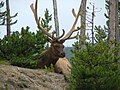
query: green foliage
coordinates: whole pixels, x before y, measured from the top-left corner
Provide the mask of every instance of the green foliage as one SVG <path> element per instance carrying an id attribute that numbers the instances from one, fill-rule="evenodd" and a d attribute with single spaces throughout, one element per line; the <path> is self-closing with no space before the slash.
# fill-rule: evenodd
<path id="1" fill-rule="evenodd" d="M 10 13 L 10 11 L 9 0 L 6 0 L 6 14 L 7 12 L 5 19 L 5 20 L 7 27 L 9 24 L 9 26 L 17 23 L 17 20 L 13 21 L 15 22 L 11 21 L 19 14 L 17 13 L 11 16 Z"/>
<path id="2" fill-rule="evenodd" d="M 52 14 L 49 15 L 49 12 L 47 8 L 44 15 L 45 18 L 42 18 L 42 22 L 41 22 L 43 27 L 45 27 L 49 29 L 50 30 L 52 26 L 49 26 L 49 23 L 52 19 Z"/>
<path id="3" fill-rule="evenodd" d="M 6 60 L 0 60 L 0 66 L 1 64 L 4 65 L 9 65 L 10 63 Z"/>
<path id="4" fill-rule="evenodd" d="M 108 44 L 106 40 L 107 40 L 106 38 L 105 31 L 99 28 L 95 29 L 98 30 L 96 34 L 96 39 L 97 43 L 93 47 L 90 43 L 86 43 L 86 47 L 87 48 L 83 49 L 78 48 L 78 44 L 77 41 L 74 45 L 74 50 L 72 51 L 74 54 L 74 58 L 73 56 L 71 60 L 72 64 L 72 67 L 71 84 L 70 83 L 71 90 L 114 90 L 120 90 L 120 76 L 119 65 L 120 55 L 119 57 L 118 53 L 120 49 L 120 45 L 117 43 L 113 42 L 113 45 L 114 43 L 116 47 L 112 48 Z"/>
<path id="5" fill-rule="evenodd" d="M 103 30 L 99 25 L 99 27 L 95 27 L 96 33 L 95 37 L 96 41 L 95 47 L 94 45 L 93 47 L 90 43 L 86 43 L 86 48 L 84 49 L 79 48 L 78 42 L 75 42 L 74 47 L 73 54 L 76 56 L 72 57 L 72 67 L 73 65 L 71 79 L 71 85 L 70 83 L 71 90 L 120 90 L 120 68 L 119 64 L 120 56 L 118 55 L 120 48 L 120 43 L 115 43 L 117 42 L 113 41 L 110 43 L 113 44 L 113 47 L 111 48 L 107 41 L 109 39 L 108 34 L 109 34 L 108 32 L 109 28 L 108 24 L 109 20 L 108 13 L 104 16 L 108 19 L 106 23 L 107 27 L 105 25 Z M 106 0 L 106 7 L 105 7 L 109 13 L 109 0 Z M 120 16 L 119 13 L 120 9 L 119 7 L 120 5 L 118 5 L 118 17 Z"/>
<path id="6" fill-rule="evenodd" d="M 46 73 L 49 72 L 54 72 L 54 67 L 52 63 L 49 67 L 45 66 L 45 69 Z"/>
<path id="7" fill-rule="evenodd" d="M 0 25 L 4 25 L 5 24 L 5 20 L 6 12 L 4 11 L 5 12 L 0 11 Z M 0 4 L 0 9 L 4 7 L 4 2 L 1 1 Z"/>
<path id="8" fill-rule="evenodd" d="M 22 28 L 20 34 L 18 31 L 14 32 L 9 36 L 6 37 L 6 36 L 1 40 L 0 41 L 1 45 L 0 43 L 0 54 L 1 52 L 0 57 L 2 57 L 4 59 L 10 60 L 10 62 L 13 66 L 14 65 L 25 67 L 29 67 L 29 64 L 32 68 L 34 67 L 30 64 L 34 63 L 32 64 L 36 64 L 33 60 L 38 57 L 40 53 L 44 50 L 46 41 L 46 37 L 44 35 L 39 29 L 39 32 L 38 30 L 36 34 L 31 32 L 29 32 L 29 27 L 26 27 L 26 29 Z"/>
<path id="9" fill-rule="evenodd" d="M 12 35 L 6 36 L 2 39 L 0 39 L 0 59 L 4 59 L 9 61 L 12 65 L 20 66 L 21 67 L 32 68 L 36 68 L 37 64 L 37 59 L 40 57 L 42 52 L 44 51 L 46 47 L 47 37 L 43 32 L 42 34 L 42 30 L 38 30 L 36 33 L 32 32 L 29 31 L 29 27 L 25 27 L 27 28 L 23 28 L 22 27 L 21 32 L 16 31 L 11 34 Z M 51 20 L 51 15 L 49 15 L 49 13 L 47 9 L 46 8 L 45 15 L 45 19 L 42 19 L 42 26 L 50 29 L 52 27 L 48 25 Z"/>
<path id="10" fill-rule="evenodd" d="M 93 46 L 89 44 L 86 45 L 86 49 L 82 49 L 79 54 L 79 52 L 72 51 L 75 55 L 76 56 L 72 58 L 72 64 L 73 66 L 72 71 L 72 75 L 71 86 L 72 90 L 114 90 L 119 90 L 120 88 L 120 73 L 118 69 L 118 65 L 119 65 L 118 61 L 120 58 L 119 56 L 113 56 L 113 53 L 116 53 L 118 50 L 118 48 L 115 48 L 111 50 L 110 51 L 110 47 L 105 43 L 107 42 L 102 42 L 94 46 Z"/>
<path id="11" fill-rule="evenodd" d="M 20 33 L 18 31 L 14 32 L 10 36 L 6 37 L 6 35 L 0 42 L 1 42 L 0 49 L 2 53 L 4 58 L 8 60 L 11 58 L 13 58 L 11 57 L 15 55 L 18 56 L 22 56 L 26 57 L 31 55 L 31 54 L 33 55 L 38 53 L 42 51 L 44 47 L 45 42 L 46 44 L 46 39 L 44 35 L 43 36 L 42 32 L 38 31 L 37 32 L 36 34 L 31 32 L 29 32 L 29 28 L 28 26 L 25 30 L 23 27 Z"/>
<path id="12" fill-rule="evenodd" d="M 33 68 L 31 69 L 37 68 L 37 61 L 35 60 L 31 57 L 25 58 L 27 57 L 21 57 L 16 56 L 12 57 L 12 59 L 10 61 L 10 62 L 12 65 L 26 68 Z"/>
<path id="13" fill-rule="evenodd" d="M 41 23 L 43 27 L 46 27 L 48 32 L 51 30 L 52 26 L 50 25 L 49 24 L 52 19 L 52 14 L 49 14 L 49 13 L 48 9 L 45 10 L 44 19 L 43 17 Z M 47 42 L 47 44 L 46 48 L 49 48 L 49 42 Z"/>
<path id="14" fill-rule="evenodd" d="M 0 3 L 0 7 L 1 9 L 4 5 L 4 2 L 1 1 Z"/>
<path id="15" fill-rule="evenodd" d="M 108 40 L 107 39 L 107 30 L 106 29 L 102 29 L 101 26 L 97 26 L 99 27 L 95 26 L 95 30 L 96 32 L 95 37 L 95 41 L 98 43 L 104 41 Z"/>

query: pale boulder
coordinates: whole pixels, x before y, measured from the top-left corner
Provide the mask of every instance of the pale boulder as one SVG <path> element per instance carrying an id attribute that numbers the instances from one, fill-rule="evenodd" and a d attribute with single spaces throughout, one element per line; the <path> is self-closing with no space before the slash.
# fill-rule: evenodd
<path id="1" fill-rule="evenodd" d="M 60 59 L 56 62 L 55 67 L 55 72 L 58 73 L 64 74 L 65 76 L 69 76 L 71 73 L 71 69 L 72 67 L 69 61 L 65 58 L 58 58 Z"/>

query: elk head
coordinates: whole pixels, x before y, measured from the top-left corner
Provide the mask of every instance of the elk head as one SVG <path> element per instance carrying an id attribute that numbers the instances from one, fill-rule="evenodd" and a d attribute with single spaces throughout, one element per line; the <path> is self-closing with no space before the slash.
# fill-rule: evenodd
<path id="1" fill-rule="evenodd" d="M 64 44 L 63 46 L 64 41 L 60 40 L 61 41 L 57 40 L 52 40 L 50 41 L 51 45 L 50 48 L 52 52 L 53 50 L 53 54 L 57 57 L 59 58 L 60 56 L 61 58 L 65 57 L 65 53 L 63 49 L 64 49 Z"/>
<path id="2" fill-rule="evenodd" d="M 75 30 L 75 26 L 77 22 L 79 15 L 80 9 L 76 17 L 75 16 L 75 20 L 69 32 L 64 36 L 65 32 L 64 28 L 62 31 L 63 31 L 63 32 L 61 36 L 57 37 L 55 37 L 53 33 L 51 36 L 50 32 L 49 34 L 47 28 L 43 28 L 40 21 L 40 17 L 38 17 L 37 12 L 37 4 L 38 0 L 36 0 L 35 4 L 35 8 L 33 4 L 30 5 L 32 12 L 33 12 L 36 23 L 39 29 L 41 29 L 43 33 L 47 35 L 49 38 L 49 42 L 51 43 L 51 47 L 50 48 L 55 51 L 57 56 L 60 57 L 64 57 L 65 55 L 65 53 L 63 51 L 64 45 L 63 44 L 66 40 L 74 38 L 75 37 L 71 37 L 72 33 L 79 30 L 78 28 L 76 29 Z"/>

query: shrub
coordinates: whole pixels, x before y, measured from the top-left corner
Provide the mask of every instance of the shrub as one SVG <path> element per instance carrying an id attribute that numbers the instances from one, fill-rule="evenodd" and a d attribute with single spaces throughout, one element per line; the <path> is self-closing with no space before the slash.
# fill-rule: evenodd
<path id="1" fill-rule="evenodd" d="M 72 71 L 72 76 L 73 78 L 72 83 L 73 85 L 76 84 L 75 87 L 76 89 L 81 90 L 94 90 L 98 89 L 100 90 L 104 90 L 108 89 L 109 90 L 113 90 L 113 87 L 116 90 L 120 89 L 119 83 L 120 85 L 120 79 L 118 67 L 118 63 L 119 57 L 114 57 L 113 54 L 113 50 L 109 52 L 108 53 L 109 47 L 103 43 L 102 43 L 95 46 L 92 46 L 88 44 L 86 49 L 80 51 L 80 52 L 81 53 L 77 52 L 72 51 L 75 53 L 75 57 L 73 58 L 72 59 L 73 68 Z"/>
<path id="2" fill-rule="evenodd" d="M 54 72 L 54 67 L 52 63 L 49 67 L 45 66 L 45 69 L 44 69 L 46 73 L 49 72 Z"/>
<path id="3" fill-rule="evenodd" d="M 34 58 L 27 57 L 29 58 L 23 57 L 15 57 L 17 56 L 13 57 L 10 61 L 10 62 L 12 65 L 26 68 L 30 68 L 34 69 L 37 68 L 37 60 L 32 59 Z"/>
<path id="4" fill-rule="evenodd" d="M 118 67 L 119 63 L 118 62 L 119 58 L 120 60 L 119 56 L 113 56 L 113 52 L 116 52 L 116 48 L 112 49 L 114 50 L 109 51 L 109 46 L 105 43 L 100 43 L 95 46 L 87 45 L 86 49 L 81 50 L 80 53 L 78 52 L 73 51 L 73 52 L 75 55 L 76 56 L 72 58 L 72 62 L 73 68 L 72 68 L 71 85 L 71 89 L 74 90 L 114 90 L 119 90 L 120 88 L 120 73 Z"/>
<path id="5" fill-rule="evenodd" d="M 41 33 L 43 32 L 38 31 L 37 34 L 29 32 L 29 30 L 28 32 L 29 28 L 28 26 L 25 30 L 23 27 L 20 33 L 18 31 L 14 32 L 10 36 L 6 37 L 4 37 L 1 41 L 0 49 L 3 55 L 3 58 L 6 58 L 7 60 L 11 59 L 14 55 L 19 56 L 25 56 L 23 57 L 30 56 L 32 54 L 38 53 L 39 52 L 43 50 L 44 46 L 44 45 L 46 42 L 45 36 Z"/>
<path id="6" fill-rule="evenodd" d="M 43 34 L 41 30 L 38 30 L 37 33 L 31 32 L 29 31 L 29 27 L 25 27 L 27 28 L 23 28 L 22 27 L 21 32 L 15 31 L 17 32 L 13 32 L 10 36 L 6 36 L 2 39 L 0 39 L 0 59 L 4 59 L 9 61 L 12 65 L 16 65 L 22 67 L 32 68 L 36 68 L 37 59 L 38 59 L 42 52 L 42 51 L 46 49 L 47 36 Z M 50 22 L 52 18 L 51 16 L 53 15 L 49 15 L 49 11 L 46 9 L 44 16 L 44 17 L 41 22 L 43 27 L 48 28 L 48 30 L 50 30 L 52 26 L 49 26 L 49 22 Z"/>
<path id="7" fill-rule="evenodd" d="M 114 44 L 115 47 L 111 48 L 110 45 L 110 44 L 107 43 L 107 38 L 105 37 L 105 33 L 101 31 L 100 32 L 100 28 L 97 34 L 96 33 L 97 37 L 97 42 L 93 47 L 90 43 L 86 43 L 86 47 L 85 49 L 81 49 L 80 50 L 79 45 L 77 41 L 74 45 L 74 50 L 72 51 L 74 55 L 75 56 L 71 58 L 72 66 L 71 82 L 70 84 L 71 90 L 120 90 L 120 73 L 119 64 L 120 56 L 118 55 L 120 48 L 120 44 L 113 42 L 111 42 L 111 45 Z M 101 35 L 103 36 L 104 34 L 104 37 L 101 37 Z"/>
<path id="8" fill-rule="evenodd" d="M 41 52 L 45 49 L 45 44 L 47 40 L 43 33 L 39 30 L 36 34 L 29 31 L 29 27 L 25 28 L 27 29 L 22 28 L 20 34 L 18 31 L 14 32 L 9 36 L 8 37 L 6 36 L 1 40 L 0 41 L 1 42 L 0 47 L 0 53 L 2 54 L 0 54 L 3 59 L 5 59 L 9 60 L 12 65 L 17 65 L 19 66 L 28 67 L 28 63 L 30 66 L 38 55 L 39 56 Z M 26 65 L 25 63 L 26 61 Z M 33 67 L 32 65 L 31 67 Z"/>

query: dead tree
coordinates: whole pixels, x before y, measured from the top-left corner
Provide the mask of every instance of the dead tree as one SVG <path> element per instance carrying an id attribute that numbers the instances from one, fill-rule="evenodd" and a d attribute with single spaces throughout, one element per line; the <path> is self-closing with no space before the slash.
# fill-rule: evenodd
<path id="1" fill-rule="evenodd" d="M 100 12 L 101 11 L 101 8 L 98 10 L 98 8 L 96 8 L 94 3 L 93 4 L 90 2 L 90 4 L 92 6 L 92 8 L 87 7 L 88 10 L 87 10 L 87 18 L 86 19 L 87 20 L 87 27 L 89 28 L 87 30 L 91 30 L 91 42 L 93 46 L 95 45 L 95 34 L 94 33 L 95 31 L 94 30 L 95 27 L 94 27 L 94 19 L 95 19 L 95 14 L 96 14 L 96 12 Z M 89 11 L 88 11 L 89 10 Z M 88 36 L 89 36 L 89 35 Z"/>
<path id="2" fill-rule="evenodd" d="M 6 0 L 6 5 L 7 17 L 6 21 L 7 27 L 7 36 L 11 35 L 10 34 L 10 11 L 9 4 L 9 0 Z"/>
<path id="3" fill-rule="evenodd" d="M 120 33 L 118 21 L 118 0 L 109 0 L 109 41 L 110 49 L 113 49 L 116 45 L 114 42 L 114 41 L 118 43 L 120 42 Z M 115 57 L 115 55 L 116 55 L 120 56 L 120 49 L 117 53 L 113 53 L 113 57 Z M 118 68 L 120 71 L 120 58 L 118 61 L 119 65 Z"/>
<path id="4" fill-rule="evenodd" d="M 57 1 L 55 0 L 53 0 L 53 4 L 54 16 L 55 28 L 56 33 L 56 37 L 60 36 L 59 35 L 59 24 L 58 20 L 57 7 Z"/>
<path id="5" fill-rule="evenodd" d="M 10 25 L 12 25 L 18 22 L 17 21 L 17 20 L 13 22 L 11 22 L 12 20 L 10 19 L 16 17 L 18 13 L 17 12 L 14 16 L 10 16 L 10 9 L 9 4 L 9 0 L 6 0 L 6 11 L 7 15 L 6 16 L 6 20 L 7 32 L 7 36 L 9 36 L 11 32 Z"/>
<path id="6" fill-rule="evenodd" d="M 120 41 L 120 33 L 118 27 L 118 0 L 109 0 L 109 43 L 112 43 L 110 42 L 115 40 L 116 41 Z M 111 47 L 115 47 L 113 46 L 115 45 L 111 46 Z"/>
<path id="7" fill-rule="evenodd" d="M 81 24 L 80 23 L 81 29 L 80 34 L 79 37 L 80 35 L 79 39 L 79 43 L 81 48 L 85 48 L 85 38 L 86 24 L 86 6 L 87 0 L 82 0 L 80 6 L 80 10 L 79 14 L 81 17 L 81 22 L 80 20 Z M 74 16 L 75 18 L 76 16 L 76 14 L 73 8 L 72 12 Z"/>
<path id="8" fill-rule="evenodd" d="M 33 4 L 30 5 L 32 11 L 34 15 L 35 20 L 38 27 L 38 29 L 39 27 L 41 31 L 49 37 L 49 41 L 51 44 L 50 48 L 43 53 L 38 61 L 38 67 L 43 68 L 46 66 L 50 66 L 50 64 L 54 64 L 52 65 L 54 66 L 56 62 L 57 62 L 59 58 L 61 58 L 65 57 L 65 54 L 63 50 L 64 49 L 64 45 L 63 44 L 66 40 L 74 38 L 72 36 L 73 32 L 78 31 L 78 29 L 75 29 L 76 24 L 78 20 L 80 9 L 79 10 L 74 22 L 73 23 L 73 24 L 69 32 L 64 36 L 65 32 L 63 28 L 63 32 L 61 36 L 57 37 L 54 36 L 54 32 L 51 36 L 51 34 L 47 32 L 47 28 L 43 28 L 40 22 L 40 17 L 38 17 L 37 12 L 37 4 L 38 0 L 36 0 L 35 5 L 35 9 Z"/>
<path id="9" fill-rule="evenodd" d="M 81 30 L 80 37 L 81 35 L 80 40 L 79 42 L 81 43 L 81 47 L 84 48 L 85 46 L 85 38 L 86 24 L 86 6 L 87 0 L 83 0 L 82 2 L 82 6 L 81 11 L 82 9 L 81 13 L 82 11 L 81 16 Z"/>

